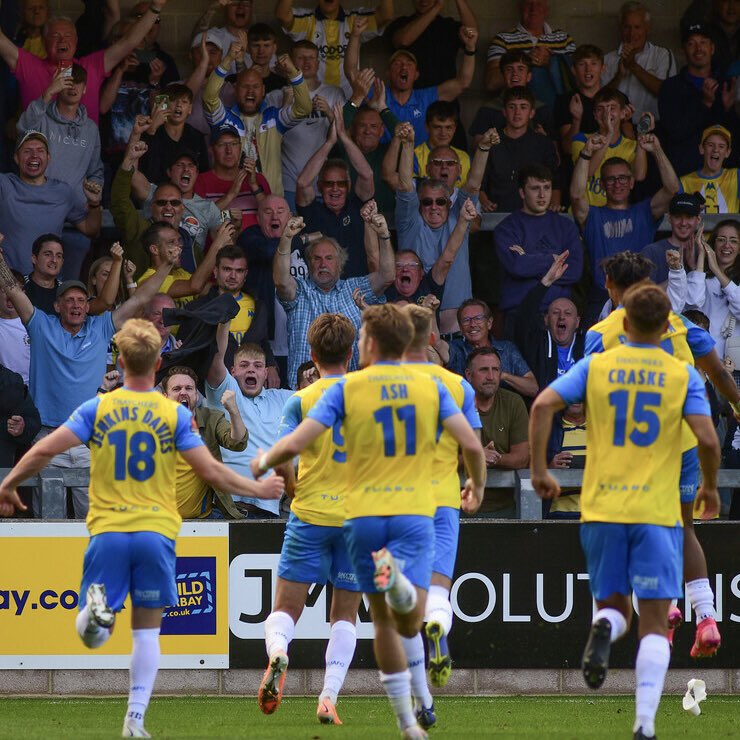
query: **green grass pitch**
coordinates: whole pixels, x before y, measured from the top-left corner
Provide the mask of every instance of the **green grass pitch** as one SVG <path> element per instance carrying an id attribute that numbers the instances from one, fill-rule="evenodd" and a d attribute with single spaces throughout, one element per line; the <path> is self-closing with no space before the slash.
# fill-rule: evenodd
<path id="1" fill-rule="evenodd" d="M 275 716 L 264 716 L 259 711 L 254 698 L 193 697 L 189 698 L 155 697 L 147 714 L 146 728 L 157 738 L 303 738 L 310 740 L 341 738 L 348 740 L 398 738 L 390 707 L 384 698 L 339 698 L 339 715 L 345 724 L 340 727 L 322 726 L 315 719 L 316 699 L 287 697 Z M 436 700 L 438 723 L 429 736 L 452 738 L 470 737 L 588 739 L 631 738 L 634 707 L 633 697 L 445 697 Z M 60 698 L 56 699 L 2 698 L 1 704 L 0 738 L 110 738 L 120 736 L 126 703 L 124 698 L 111 699 Z M 739 736 L 740 696 L 710 696 L 702 705 L 702 715 L 694 718 L 682 709 L 680 696 L 668 696 L 662 700 L 656 726 L 657 735 L 664 740 L 676 738 L 712 739 Z"/>

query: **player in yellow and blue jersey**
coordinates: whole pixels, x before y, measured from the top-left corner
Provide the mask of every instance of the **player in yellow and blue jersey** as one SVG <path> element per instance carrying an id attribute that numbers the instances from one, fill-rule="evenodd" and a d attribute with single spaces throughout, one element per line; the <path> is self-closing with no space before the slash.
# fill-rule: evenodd
<path id="1" fill-rule="evenodd" d="M 587 456 L 581 495 L 581 542 L 586 558 L 592 593 L 598 605 L 583 658 L 583 674 L 590 688 L 599 688 L 605 679 L 611 643 L 626 633 L 632 615 L 631 592 L 638 598 L 640 642 L 636 662 L 636 718 L 633 730 L 635 739 L 655 737 L 654 722 L 670 658 L 666 613 L 671 599 L 680 596 L 682 589 L 682 515 L 677 491 L 681 464 L 675 452 L 681 442 L 683 418 L 698 440 L 703 482 L 696 499 L 706 504 L 705 514 L 707 518 L 719 511 L 719 495 L 716 487 L 720 450 L 703 384 L 694 367 L 660 350 L 661 336 L 667 328 L 670 303 L 665 293 L 654 284 L 636 284 L 624 294 L 626 342 L 604 353 L 586 357 L 542 392 L 531 409 L 532 485 L 542 498 L 557 498 L 561 489 L 547 469 L 546 448 L 554 414 L 568 405 L 585 401 L 587 412 Z"/>
<path id="2" fill-rule="evenodd" d="M 75 626 L 86 647 L 97 648 L 106 642 L 127 596 L 131 595 L 133 644 L 128 708 L 122 736 L 150 737 L 142 725 L 160 662 L 159 634 L 163 608 L 177 603 L 175 572 L 175 540 L 181 523 L 176 504 L 175 482 L 176 452 L 180 453 L 197 474 L 213 486 L 269 498 L 279 498 L 283 488 L 283 478 L 258 484 L 234 473 L 211 457 L 194 427 L 190 411 L 153 390 L 155 370 L 160 366 L 161 337 L 151 322 L 132 318 L 114 336 L 120 354 L 125 380 L 122 388 L 83 403 L 64 425 L 32 447 L 0 485 L 0 515 L 11 516 L 15 508 L 23 509 L 15 487 L 49 463 L 53 456 L 84 442 L 91 447 L 90 502 L 87 524 L 91 537 L 84 559 L 80 606 Z"/>
<path id="3" fill-rule="evenodd" d="M 691 649 L 691 657 L 708 657 L 716 653 L 721 641 L 716 622 L 713 593 L 709 582 L 706 559 L 694 529 L 694 500 L 699 481 L 699 463 L 695 439 L 685 424 L 682 439 L 682 470 L 679 484 L 684 528 L 684 576 L 687 594 L 695 612 L 697 625 L 695 641 Z M 690 364 L 698 366 L 708 375 L 714 386 L 732 405 L 736 415 L 740 415 L 740 394 L 732 377 L 726 370 L 714 348 L 714 341 L 706 331 L 690 322 L 684 317 L 671 312 L 669 316 L 669 328 L 661 339 L 661 347 L 670 354 Z M 585 344 L 585 356 L 618 346 L 626 340 L 623 327 L 624 310 L 621 306 L 622 296 L 629 287 L 649 277 L 653 264 L 641 255 L 629 252 L 623 252 L 606 259 L 602 264 L 606 277 L 606 285 L 613 305 L 619 307 L 605 319 L 591 328 L 587 334 Z M 677 606 L 672 604 L 669 615 L 672 642 L 673 631 L 681 622 L 682 615 Z"/>
<path id="4" fill-rule="evenodd" d="M 341 421 L 347 457 L 347 480 L 344 529 L 353 566 L 362 591 L 368 594 L 375 631 L 374 647 L 382 681 L 405 737 L 426 737 L 412 710 L 410 677 L 399 635 L 413 637 L 421 627 L 431 575 L 434 534 L 433 519 L 436 509 L 432 466 L 440 423 L 460 445 L 466 466 L 471 474 L 462 491 L 463 503 L 481 499 L 486 475 L 484 454 L 478 438 L 444 386 L 432 378 L 398 363 L 414 332 L 410 321 L 399 307 L 386 304 L 368 308 L 363 312 L 359 343 L 361 371 L 349 374 L 328 389 L 293 433 L 284 437 L 256 463 L 258 473 L 290 459 Z"/>
<path id="5" fill-rule="evenodd" d="M 458 546 L 460 505 L 461 507 L 458 447 L 457 441 L 444 430 L 439 439 L 433 463 L 433 476 L 432 483 L 437 505 L 434 521 L 435 547 L 431 581 L 425 613 L 426 630 L 429 646 L 429 679 L 433 686 L 444 688 L 451 674 L 452 664 L 447 645 L 447 636 L 451 629 L 453 615 L 449 597 Z M 444 384 L 474 430 L 481 429 L 481 422 L 476 408 L 474 391 L 467 380 L 428 360 L 427 349 L 433 342 L 433 312 L 428 308 L 410 303 L 403 309 L 410 318 L 414 328 L 414 335 L 403 356 L 403 363 L 417 371 L 434 377 Z M 425 656 L 423 638 L 419 634 L 412 638 L 402 638 L 408 661 L 418 723 L 427 730 L 436 723 L 434 707 L 424 671 Z M 466 501 L 465 513 L 472 514 L 480 508 L 481 500 Z"/>
<path id="6" fill-rule="evenodd" d="M 326 431 L 300 454 L 298 478 L 279 562 L 274 609 L 265 622 L 265 636 L 268 664 L 258 692 L 258 703 L 263 713 L 272 714 L 280 704 L 288 661 L 288 647 L 293 637 L 295 625 L 302 614 L 310 584 L 330 581 L 333 587 L 330 617 L 331 631 L 326 653 L 326 669 L 316 717 L 323 723 L 340 724 L 335 705 L 356 647 L 356 621 L 361 595 L 343 536 L 346 457 L 340 424 Z M 279 439 L 292 432 L 326 391 L 341 379 L 347 369 L 355 338 L 354 324 L 341 314 L 321 314 L 310 326 L 307 338 L 320 379 L 291 396 L 285 404 L 278 434 Z M 286 479 L 293 463 L 287 463 Z"/>

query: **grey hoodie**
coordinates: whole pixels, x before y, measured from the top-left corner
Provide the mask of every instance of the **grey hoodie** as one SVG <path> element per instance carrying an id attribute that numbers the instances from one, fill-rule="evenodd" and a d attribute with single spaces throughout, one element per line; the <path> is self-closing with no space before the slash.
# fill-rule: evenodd
<path id="1" fill-rule="evenodd" d="M 57 179 L 67 183 L 75 189 L 82 188 L 83 180 L 88 179 L 103 185 L 103 165 L 101 159 L 101 147 L 98 127 L 87 115 L 85 106 L 80 103 L 75 119 L 71 120 L 61 117 L 55 100 L 46 104 L 41 97 L 31 102 L 22 114 L 16 126 L 20 137 L 29 130 L 37 130 L 45 135 L 49 143 L 50 159 L 48 167 L 45 173 L 47 177 Z"/>

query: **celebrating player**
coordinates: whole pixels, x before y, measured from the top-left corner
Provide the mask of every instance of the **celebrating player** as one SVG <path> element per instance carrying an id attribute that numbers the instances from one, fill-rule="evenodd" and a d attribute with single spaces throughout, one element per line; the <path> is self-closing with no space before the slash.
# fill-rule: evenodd
<path id="1" fill-rule="evenodd" d="M 159 635 L 163 608 L 177 603 L 175 572 L 175 540 L 182 521 L 176 506 L 175 481 L 176 451 L 191 465 L 196 474 L 215 487 L 268 498 L 280 498 L 284 480 L 278 476 L 258 483 L 239 476 L 212 458 L 198 434 L 192 431 L 193 418 L 189 410 L 153 390 L 155 370 L 160 366 L 161 337 L 150 321 L 130 318 L 114 336 L 125 378 L 124 387 L 83 403 L 63 425 L 32 447 L 0 485 L 0 516 L 11 516 L 15 509 L 25 509 L 15 488 L 47 465 L 54 456 L 77 444 L 91 444 L 90 505 L 87 522 L 91 537 L 84 559 L 81 593 L 87 595 L 76 619 L 76 628 L 85 646 L 97 649 L 107 641 L 128 593 L 132 599 L 131 621 L 133 642 L 128 708 L 123 727 L 124 737 L 148 737 L 143 721 L 157 673 L 160 658 Z"/>
<path id="2" fill-rule="evenodd" d="M 274 609 L 265 622 L 265 639 L 269 662 L 258 691 L 258 703 L 263 713 L 272 714 L 279 706 L 288 663 L 288 647 L 303 609 L 310 584 L 325 584 L 328 578 L 334 586 L 331 603 L 331 633 L 327 648 L 324 685 L 320 695 L 317 716 L 322 723 L 341 724 L 335 706 L 356 646 L 356 620 L 361 594 L 343 537 L 344 509 L 343 495 L 346 482 L 346 460 L 341 429 L 338 424 L 331 430 L 326 430 L 301 453 L 294 497 L 280 557 Z M 294 394 L 285 404 L 278 436 L 285 436 L 295 429 L 326 390 L 335 384 L 346 371 L 352 354 L 355 330 L 349 319 L 339 314 L 321 314 L 310 326 L 307 337 L 312 359 L 319 371 L 319 380 Z M 258 474 L 258 460 L 252 460 L 253 473 Z"/>
<path id="3" fill-rule="evenodd" d="M 414 332 L 409 318 L 397 306 L 385 304 L 364 310 L 359 342 L 360 364 L 365 369 L 349 374 L 328 388 L 300 425 L 259 459 L 258 472 L 291 459 L 326 431 L 342 423 L 348 463 L 344 529 L 353 567 L 362 591 L 368 594 L 375 631 L 374 649 L 381 679 L 405 738 L 427 737 L 425 732 L 417 723 L 412 708 L 409 673 L 399 634 L 412 638 L 421 627 L 432 566 L 430 543 L 434 541 L 433 517 L 437 506 L 431 484 L 437 432 L 440 422 L 462 448 L 463 458 L 472 477 L 466 481 L 462 495 L 463 505 L 472 507 L 481 499 L 485 480 L 484 456 L 479 439 L 442 384 L 398 363 Z"/>
<path id="4" fill-rule="evenodd" d="M 684 526 L 684 576 L 687 594 L 696 614 L 696 637 L 690 653 L 692 657 L 708 657 L 715 654 L 720 645 L 721 638 L 717 627 L 713 593 L 709 581 L 705 555 L 694 530 L 694 503 L 699 481 L 699 463 L 695 438 L 684 424 L 682 438 L 682 464 L 680 482 L 681 509 Z M 736 415 L 740 417 L 740 394 L 734 380 L 725 368 L 714 348 L 714 341 L 709 333 L 672 311 L 669 315 L 669 329 L 662 338 L 661 347 L 670 354 L 703 370 L 716 388 L 732 405 Z M 591 328 L 586 336 L 585 355 L 604 351 L 619 345 L 624 340 L 622 296 L 629 287 L 648 278 L 654 265 L 647 259 L 632 252 L 620 252 L 605 260 L 602 265 L 606 278 L 606 286 L 613 304 L 619 307 L 606 318 Z M 672 605 L 669 611 L 669 639 L 672 643 L 673 631 L 681 623 L 682 615 L 677 606 Z"/>
<path id="5" fill-rule="evenodd" d="M 450 678 L 452 666 L 447 645 L 447 637 L 451 629 L 453 614 L 449 597 L 456 557 L 459 533 L 460 492 L 458 446 L 456 441 L 447 431 L 443 431 L 436 449 L 433 465 L 433 488 L 437 504 L 434 520 L 435 542 L 434 560 L 425 616 L 426 632 L 429 643 L 429 680 L 434 687 L 444 687 Z M 412 321 L 414 335 L 403 356 L 403 362 L 416 370 L 436 378 L 445 385 L 473 429 L 480 429 L 481 423 L 475 404 L 473 389 L 464 378 L 428 361 L 427 348 L 435 342 L 432 329 L 434 313 L 428 308 L 410 303 L 403 309 Z M 425 653 L 421 634 L 410 638 L 401 637 L 407 655 L 418 723 L 426 729 L 435 724 L 436 717 L 424 670 Z M 483 501 L 476 499 L 465 501 L 465 513 L 474 514 Z"/>
<path id="6" fill-rule="evenodd" d="M 634 591 L 639 603 L 639 647 L 636 662 L 636 718 L 633 730 L 635 740 L 655 737 L 654 723 L 670 658 L 666 613 L 671 599 L 680 596 L 682 589 L 682 554 L 681 509 L 677 492 L 681 466 L 675 452 L 681 442 L 683 417 L 698 440 L 703 483 L 696 498 L 705 504 L 704 518 L 719 512 L 719 497 L 716 485 L 720 451 L 702 381 L 694 368 L 660 349 L 661 337 L 669 325 L 670 302 L 659 286 L 643 284 L 632 287 L 624 296 L 624 331 L 628 342 L 604 353 L 593 355 L 578 362 L 570 372 L 554 381 L 534 402 L 530 419 L 531 469 L 532 485 L 542 498 L 557 498 L 561 489 L 547 470 L 546 448 L 554 414 L 572 403 L 587 402 L 587 454 L 581 497 L 582 522 L 581 541 L 587 562 L 591 590 L 598 606 L 582 661 L 585 681 L 592 688 L 600 687 L 605 679 L 611 643 L 626 633 L 632 614 L 630 595 Z"/>

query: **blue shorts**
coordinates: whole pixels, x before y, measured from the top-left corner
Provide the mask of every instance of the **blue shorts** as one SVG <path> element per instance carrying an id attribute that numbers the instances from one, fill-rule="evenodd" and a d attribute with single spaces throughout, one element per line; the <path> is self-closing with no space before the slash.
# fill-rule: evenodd
<path id="1" fill-rule="evenodd" d="M 439 506 L 436 511 L 434 519 L 434 561 L 432 567 L 432 571 L 452 579 L 456 560 L 460 523 L 460 509 L 444 506 Z"/>
<path id="2" fill-rule="evenodd" d="M 682 461 L 679 485 L 680 493 L 680 500 L 682 504 L 694 502 L 699 484 L 700 474 L 700 466 L 697 446 L 682 453 Z"/>
<path id="3" fill-rule="evenodd" d="M 681 597 L 683 587 L 683 530 L 681 526 L 672 527 L 644 524 L 627 524 L 588 522 L 580 526 L 581 543 L 585 554 L 590 581 L 591 592 L 597 600 L 603 600 L 615 593 L 629 595 L 632 591 L 640 599 L 669 599 Z"/>
<path id="4" fill-rule="evenodd" d="M 85 595 L 90 583 L 101 583 L 105 585 L 108 603 L 112 610 L 117 612 L 121 610 L 127 595 L 131 593 L 132 605 L 136 607 L 161 608 L 177 604 L 175 541 L 155 532 L 109 532 L 92 536 L 87 547 L 84 557 L 80 604 L 80 609 L 85 606 Z"/>
<path id="5" fill-rule="evenodd" d="M 359 593 L 360 589 L 351 563 L 342 527 L 334 527 L 315 525 L 303 522 L 295 514 L 291 513 L 287 524 L 278 567 L 278 577 L 295 582 L 324 584 L 329 580 L 334 587 Z"/>
<path id="6" fill-rule="evenodd" d="M 371 553 L 385 547 L 392 553 L 398 565 L 406 577 L 417 587 L 428 590 L 431 578 L 434 547 L 434 523 L 433 518 L 419 515 L 400 515 L 381 517 L 363 517 L 347 520 L 344 525 L 348 549 L 361 590 L 365 593 L 377 593 L 373 579 L 374 565 Z"/>

